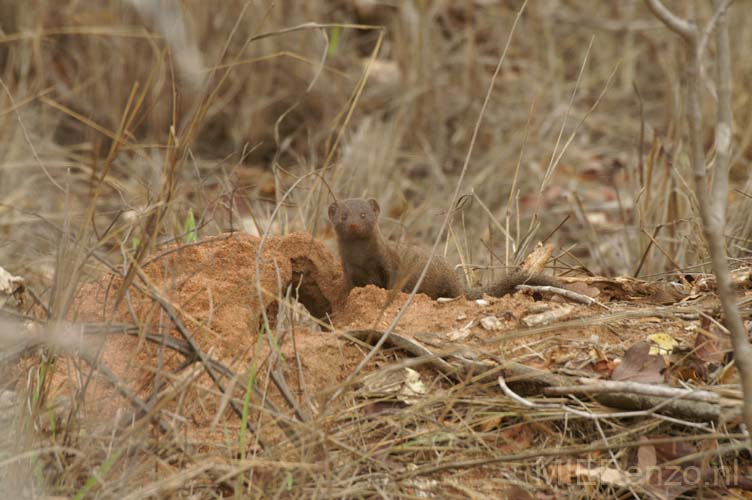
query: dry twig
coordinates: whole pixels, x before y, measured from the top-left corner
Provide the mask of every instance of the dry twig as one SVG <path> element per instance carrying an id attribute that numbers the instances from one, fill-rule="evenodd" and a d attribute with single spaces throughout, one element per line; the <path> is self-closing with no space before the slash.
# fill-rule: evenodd
<path id="1" fill-rule="evenodd" d="M 726 15 L 728 2 L 724 0 L 715 0 L 716 14 L 711 22 L 716 22 L 717 61 L 718 71 L 718 107 L 715 144 L 716 152 L 715 176 L 709 197 L 703 141 L 703 116 L 700 98 L 700 83 L 702 63 L 701 44 L 704 32 L 695 24 L 678 17 L 665 7 L 660 0 L 645 0 L 648 7 L 667 27 L 683 38 L 687 60 L 687 117 L 689 129 L 690 156 L 701 220 L 724 313 L 724 324 L 731 333 L 736 363 L 739 369 L 744 397 L 744 420 L 748 430 L 752 429 L 752 349 L 736 303 L 736 296 L 731 282 L 726 254 L 724 232 L 726 224 L 726 202 L 728 195 L 728 180 L 732 133 L 731 82 L 730 53 Z"/>

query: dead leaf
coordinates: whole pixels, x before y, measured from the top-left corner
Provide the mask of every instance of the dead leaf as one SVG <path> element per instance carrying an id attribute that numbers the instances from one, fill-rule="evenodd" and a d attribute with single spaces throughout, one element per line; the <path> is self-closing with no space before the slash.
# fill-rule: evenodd
<path id="1" fill-rule="evenodd" d="M 645 302 L 656 304 L 667 304 L 674 303 L 686 296 L 669 284 L 642 281 L 635 278 L 625 277 L 612 278 L 596 277 L 578 278 L 568 278 L 568 289 L 575 283 L 584 283 L 591 287 L 597 287 L 602 297 L 600 301 L 615 300 L 627 300 Z"/>
<path id="2" fill-rule="evenodd" d="M 665 361 L 659 356 L 654 356 L 649 354 L 650 348 L 650 343 L 646 341 L 642 341 L 635 344 L 625 352 L 622 362 L 616 366 L 612 373 L 611 380 L 632 381 L 646 383 L 662 383 L 665 379 L 663 372 L 665 369 Z"/>
<path id="3" fill-rule="evenodd" d="M 610 376 L 616 366 L 617 366 L 612 360 L 602 359 L 595 362 L 591 365 L 594 372 L 600 375 L 605 376 Z"/>
<path id="4" fill-rule="evenodd" d="M 547 477 L 553 482 L 559 484 L 568 485 L 572 483 L 572 478 L 575 477 L 578 466 L 577 462 L 568 462 L 564 463 L 556 463 L 547 467 Z"/>
<path id="5" fill-rule="evenodd" d="M 591 298 L 595 298 L 601 295 L 601 291 L 596 287 L 590 286 L 584 282 L 576 282 L 574 283 L 568 283 L 566 288 L 572 291 Z"/>
<path id="6" fill-rule="evenodd" d="M 657 459 L 655 447 L 649 444 L 644 444 L 638 447 L 638 456 L 637 466 L 640 471 L 644 473 L 648 473 L 649 469 L 655 467 L 657 463 Z"/>
<path id="7" fill-rule="evenodd" d="M 674 460 L 698 452 L 697 447 L 690 443 L 682 442 L 677 443 L 645 444 L 638 449 L 638 468 L 647 475 L 644 480 L 646 489 L 654 493 L 658 496 L 673 499 L 686 492 L 701 487 L 706 483 L 706 479 L 702 471 L 700 459 L 691 460 L 677 465 L 662 465 Z M 643 460 L 640 465 L 639 458 L 640 450 L 643 451 Z M 642 437 L 644 441 L 662 436 Z M 712 486 L 714 490 L 720 485 L 716 484 Z"/>
<path id="8" fill-rule="evenodd" d="M 695 354 L 700 360 L 718 365 L 725 363 L 726 354 L 732 351 L 732 347 L 730 335 L 711 322 L 708 326 L 704 326 L 704 330 L 699 330 L 695 339 L 694 348 Z"/>
<path id="9" fill-rule="evenodd" d="M 672 381 L 692 381 L 702 383 L 706 381 L 708 376 L 708 372 L 707 365 L 693 353 L 689 354 L 683 353 L 678 353 L 671 356 L 671 362 L 668 374 L 668 380 Z"/>
<path id="10" fill-rule="evenodd" d="M 717 383 L 726 385 L 734 383 L 740 383 L 738 371 L 735 363 L 730 363 L 723 368 L 720 374 L 717 378 Z"/>
<path id="11" fill-rule="evenodd" d="M 493 415 L 493 416 L 486 418 L 479 423 L 476 427 L 482 432 L 489 432 L 499 427 L 502 421 L 501 415 Z"/>
<path id="12" fill-rule="evenodd" d="M 20 277 L 11 275 L 0 266 L 0 307 L 2 307 L 12 296 L 19 300 L 24 290 L 24 280 Z"/>
<path id="13" fill-rule="evenodd" d="M 399 370 L 380 371 L 368 376 L 364 381 L 363 385 L 365 390 L 370 393 L 381 396 L 386 395 L 394 395 L 401 401 L 408 404 L 413 404 L 417 402 L 427 393 L 427 389 L 423 383 L 418 372 L 410 368 L 403 368 Z"/>
<path id="14" fill-rule="evenodd" d="M 517 425 L 513 425 L 499 432 L 500 441 L 499 446 L 500 451 L 507 453 L 517 452 L 521 450 L 529 448 L 532 444 L 535 437 L 535 434 L 529 425 L 523 424 L 519 424 Z"/>
<path id="15" fill-rule="evenodd" d="M 512 484 L 507 487 L 504 492 L 504 498 L 511 500 L 533 500 L 534 498 L 531 493 L 525 490 L 521 487 L 517 485 Z"/>
<path id="16" fill-rule="evenodd" d="M 690 442 L 672 442 L 670 443 L 664 443 L 655 445 L 656 459 L 659 464 L 694 454 L 698 452 L 698 448 Z M 684 463 L 685 466 L 700 466 L 700 459 L 698 458 Z M 669 436 L 651 436 L 651 438 L 664 438 Z"/>
<path id="17" fill-rule="evenodd" d="M 649 336 L 648 338 L 652 343 L 650 351 L 650 354 L 657 355 L 667 355 L 673 352 L 674 348 L 678 346 L 679 342 L 667 333 L 657 333 Z"/>
<path id="18" fill-rule="evenodd" d="M 632 483 L 630 476 L 627 472 L 613 468 L 603 467 L 595 467 L 591 468 L 579 465 L 576 471 L 576 474 L 580 481 L 591 483 L 595 482 L 611 486 L 626 487 Z"/>
<path id="19" fill-rule="evenodd" d="M 534 249 L 524 260 L 521 267 L 530 273 L 539 274 L 544 272 L 546 263 L 550 260 L 554 250 L 554 244 L 548 244 L 544 245 L 539 242 Z"/>
<path id="20" fill-rule="evenodd" d="M 405 408 L 407 406 L 403 403 L 399 402 L 390 402 L 379 401 L 375 402 L 369 403 L 363 406 L 363 410 L 365 415 L 372 416 L 376 415 L 388 410 L 396 410 Z"/>

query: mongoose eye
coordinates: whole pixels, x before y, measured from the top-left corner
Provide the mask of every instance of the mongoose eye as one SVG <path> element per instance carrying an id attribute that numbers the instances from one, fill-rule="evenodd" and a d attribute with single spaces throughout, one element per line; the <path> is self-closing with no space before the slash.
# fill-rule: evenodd
<path id="1" fill-rule="evenodd" d="M 345 222 L 347 219 L 347 214 L 344 214 L 344 212 L 341 216 L 341 221 Z"/>
<path id="2" fill-rule="evenodd" d="M 365 219 L 366 217 L 366 213 L 364 212 L 363 211 L 360 215 L 361 219 Z"/>

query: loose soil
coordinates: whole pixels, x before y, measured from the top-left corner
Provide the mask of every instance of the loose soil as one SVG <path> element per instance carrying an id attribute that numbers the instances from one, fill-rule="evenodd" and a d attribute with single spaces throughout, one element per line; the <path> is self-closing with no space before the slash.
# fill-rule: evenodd
<path id="1" fill-rule="evenodd" d="M 136 276 L 117 307 L 113 306 L 124 280 L 119 276 L 106 276 L 81 288 L 72 319 L 77 322 L 140 325 L 139 337 L 120 333 L 87 335 L 86 344 L 98 350 L 101 360 L 136 397 L 146 398 L 158 388 L 164 411 L 195 442 L 208 446 L 233 442 L 241 422 L 199 362 L 184 370 L 185 356 L 144 338 L 146 334 L 166 335 L 185 341 L 154 297 L 155 293 L 171 304 L 189 336 L 202 351 L 237 374 L 236 380 L 221 379 L 224 389 L 246 385 L 251 375 L 273 406 L 294 417 L 283 396 L 268 375 L 279 368 L 302 412 L 314 416 L 348 377 L 369 349 L 347 340 L 341 334 L 356 329 L 386 330 L 410 296 L 369 286 L 344 293 L 340 262 L 323 243 L 302 232 L 265 240 L 259 261 L 255 261 L 261 239 L 236 232 L 193 244 L 164 249 L 144 264 L 142 273 Z M 591 324 L 575 320 L 605 313 L 604 304 L 626 303 L 625 308 L 647 308 L 679 297 L 673 290 L 635 280 L 566 279 L 572 289 L 594 297 L 602 304 L 579 305 L 557 296 L 523 293 L 473 302 L 462 298 L 438 302 L 418 293 L 393 331 L 439 352 L 469 352 L 480 359 L 508 359 L 543 368 L 563 368 L 592 374 L 599 362 L 620 356 L 629 346 L 655 332 L 668 333 L 682 343 L 692 344 L 693 332 L 680 320 L 649 315 Z M 54 394 L 71 396 L 86 387 L 85 416 L 104 425 L 113 425 L 113 419 L 134 415 L 130 404 L 105 376 L 81 377 L 81 362 L 71 357 L 60 357 L 53 379 Z M 555 320 L 564 326 L 541 331 L 526 329 L 522 321 L 531 315 L 555 311 L 565 307 L 571 310 Z M 282 436 L 277 427 L 269 424 L 266 412 L 253 411 L 252 419 L 259 428 L 266 428 L 265 441 L 274 442 Z M 377 357 L 364 373 L 392 358 Z M 252 398 L 251 407 L 257 411 L 261 403 Z M 272 331 L 264 328 L 265 314 Z"/>

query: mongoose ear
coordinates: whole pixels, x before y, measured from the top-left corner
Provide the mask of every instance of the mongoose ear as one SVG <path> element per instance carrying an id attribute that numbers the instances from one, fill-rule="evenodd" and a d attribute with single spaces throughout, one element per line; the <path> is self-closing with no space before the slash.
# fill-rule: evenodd
<path id="1" fill-rule="evenodd" d="M 375 214 L 379 214 L 380 212 L 380 208 L 378 203 L 374 198 L 373 200 L 372 198 L 367 201 Z"/>
<path id="2" fill-rule="evenodd" d="M 333 220 L 337 210 L 337 202 L 332 202 L 328 208 L 328 213 L 330 220 Z"/>

